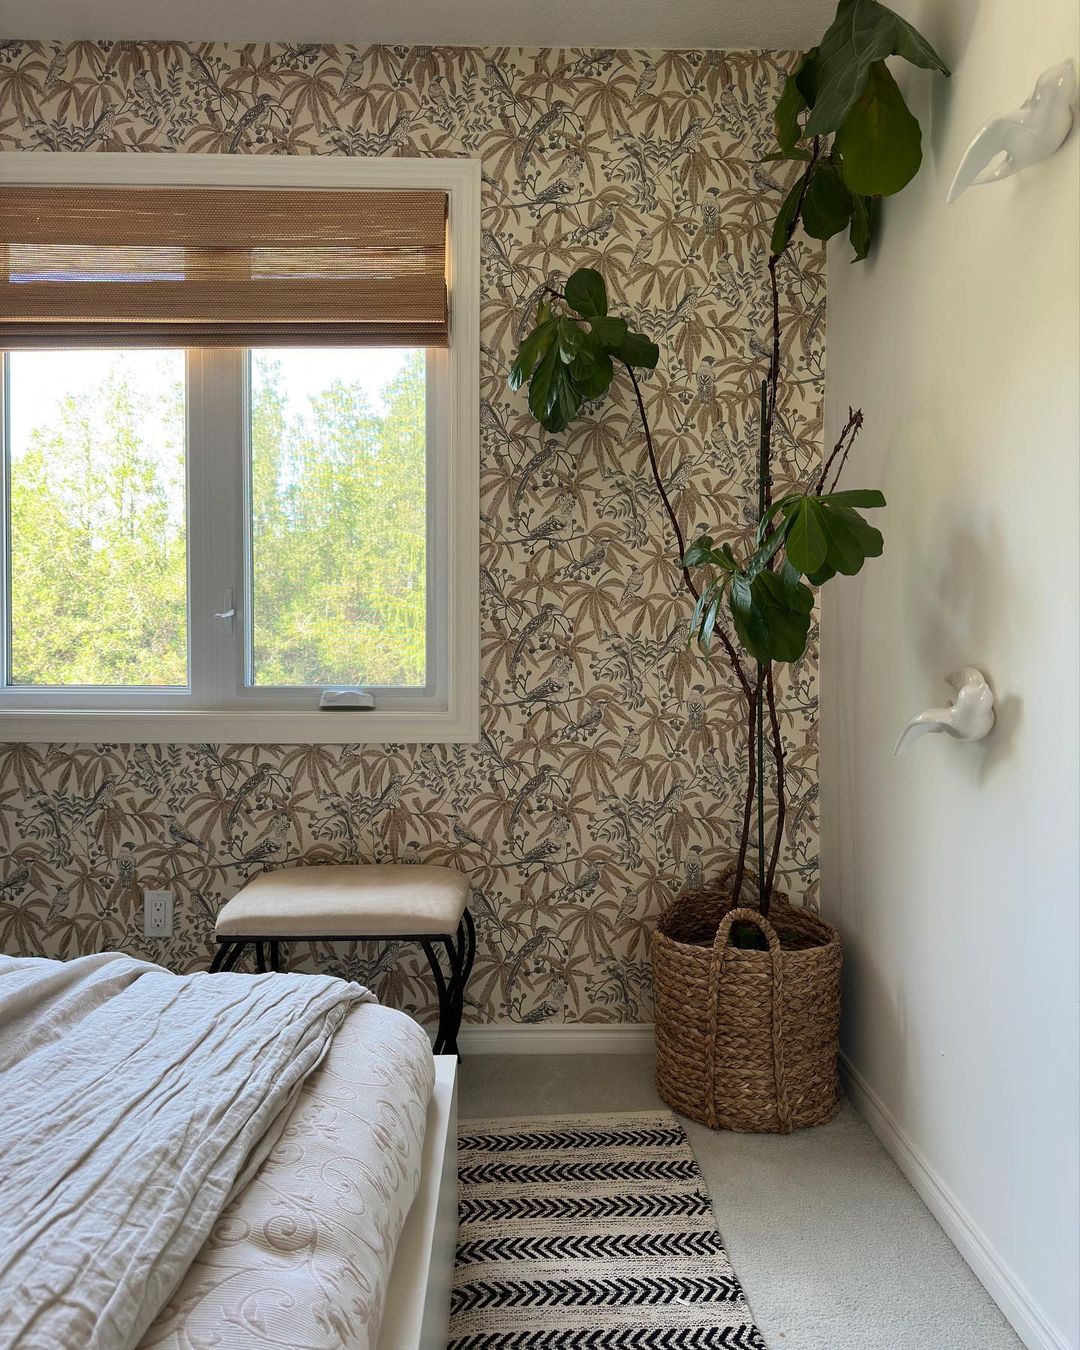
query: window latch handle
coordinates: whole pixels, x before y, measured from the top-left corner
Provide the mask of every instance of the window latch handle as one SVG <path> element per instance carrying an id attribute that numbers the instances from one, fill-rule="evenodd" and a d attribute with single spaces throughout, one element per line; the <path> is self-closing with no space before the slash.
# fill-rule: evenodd
<path id="1" fill-rule="evenodd" d="M 225 589 L 223 596 L 223 610 L 215 613 L 214 617 L 222 621 L 225 633 L 231 635 L 233 628 L 233 622 L 237 613 L 233 603 L 233 589 Z"/>

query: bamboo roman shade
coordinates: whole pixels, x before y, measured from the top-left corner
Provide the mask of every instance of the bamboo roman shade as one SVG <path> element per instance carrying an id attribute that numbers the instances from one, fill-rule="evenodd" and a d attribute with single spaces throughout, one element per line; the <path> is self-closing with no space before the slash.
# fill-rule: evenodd
<path id="1" fill-rule="evenodd" d="M 440 190 L 308 190 L 7 185 L 0 188 L 0 348 L 386 345 L 446 346 L 449 340 L 445 272 L 447 193 Z"/>

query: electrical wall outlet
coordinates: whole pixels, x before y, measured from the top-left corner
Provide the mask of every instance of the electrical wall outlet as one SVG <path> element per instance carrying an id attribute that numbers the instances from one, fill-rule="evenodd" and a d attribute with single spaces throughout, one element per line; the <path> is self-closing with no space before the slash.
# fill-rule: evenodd
<path id="1" fill-rule="evenodd" d="M 144 889 L 144 933 L 145 937 L 160 938 L 171 937 L 173 932 L 173 893 L 168 890 L 158 890 Z"/>

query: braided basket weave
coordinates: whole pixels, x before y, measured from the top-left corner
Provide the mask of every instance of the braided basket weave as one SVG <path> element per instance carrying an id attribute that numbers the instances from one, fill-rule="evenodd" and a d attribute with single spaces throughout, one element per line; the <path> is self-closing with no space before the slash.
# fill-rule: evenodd
<path id="1" fill-rule="evenodd" d="M 683 893 L 663 912 L 652 940 L 658 1092 L 676 1112 L 712 1127 L 748 1132 L 780 1132 L 823 1123 L 835 1113 L 839 1101 L 837 1063 L 840 1005 L 841 946 L 838 932 L 817 915 L 776 897 L 767 920 L 754 908 L 732 908 L 728 892 Z M 768 943 L 768 951 L 737 949 L 727 944 L 732 923 L 743 921 L 757 925 Z"/>

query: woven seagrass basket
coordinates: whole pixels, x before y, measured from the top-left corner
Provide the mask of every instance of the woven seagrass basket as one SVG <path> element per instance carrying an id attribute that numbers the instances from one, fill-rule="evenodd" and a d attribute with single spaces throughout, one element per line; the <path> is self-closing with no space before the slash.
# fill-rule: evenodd
<path id="1" fill-rule="evenodd" d="M 754 908 L 734 908 L 722 884 L 718 892 L 699 891 L 680 895 L 662 915 L 652 941 L 658 1093 L 676 1112 L 712 1127 L 747 1132 L 780 1132 L 823 1123 L 834 1115 L 839 1101 L 837 1061 L 840 1008 L 841 945 L 838 932 L 813 912 L 791 906 L 780 896 L 774 900 L 767 920 Z M 766 937 L 768 951 L 737 949 L 728 944 L 731 925 L 742 920 L 756 925 Z"/>

